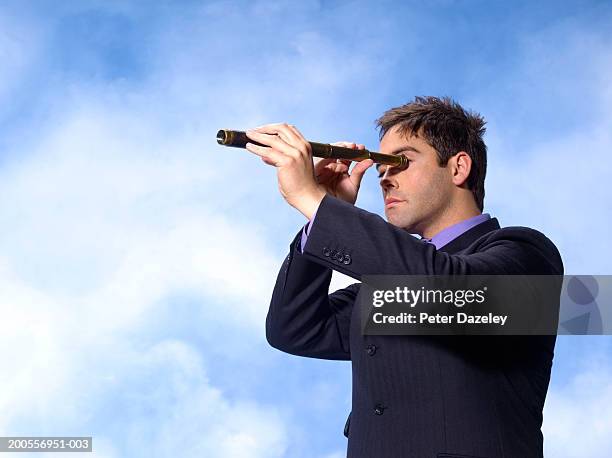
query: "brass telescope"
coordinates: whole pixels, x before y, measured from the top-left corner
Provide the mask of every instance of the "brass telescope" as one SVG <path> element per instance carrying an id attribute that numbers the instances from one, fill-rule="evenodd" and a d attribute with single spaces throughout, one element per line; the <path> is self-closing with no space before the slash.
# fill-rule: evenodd
<path id="1" fill-rule="evenodd" d="M 394 155 L 368 151 L 367 149 L 361 150 L 314 142 L 309 142 L 311 146 L 313 156 L 323 158 L 346 159 L 357 162 L 368 159 L 372 159 L 376 163 L 404 168 L 408 165 L 408 161 L 406 157 L 402 155 Z M 261 146 L 267 146 L 254 141 L 247 137 L 245 131 L 222 129 L 217 132 L 217 143 L 221 145 L 242 148 L 246 148 L 246 142 Z"/>

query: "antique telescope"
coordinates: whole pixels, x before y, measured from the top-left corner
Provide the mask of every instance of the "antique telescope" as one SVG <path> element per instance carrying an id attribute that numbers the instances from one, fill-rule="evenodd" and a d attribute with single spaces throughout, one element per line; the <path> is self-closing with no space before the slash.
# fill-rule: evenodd
<path id="1" fill-rule="evenodd" d="M 408 165 L 408 161 L 406 157 L 402 155 L 394 155 L 355 149 L 314 142 L 309 142 L 311 146 L 313 156 L 323 158 L 346 159 L 357 162 L 368 159 L 372 159 L 374 163 L 400 167 L 404 168 Z M 221 145 L 242 148 L 246 148 L 246 143 L 248 142 L 256 145 L 265 146 L 247 137 L 245 131 L 222 129 L 217 132 L 217 143 Z"/>

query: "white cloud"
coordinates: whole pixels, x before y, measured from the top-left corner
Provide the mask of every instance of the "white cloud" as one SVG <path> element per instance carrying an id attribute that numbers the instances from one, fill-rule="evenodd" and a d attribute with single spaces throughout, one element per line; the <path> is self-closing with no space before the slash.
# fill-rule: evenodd
<path id="1" fill-rule="evenodd" d="M 148 351 L 136 366 L 140 376 L 153 376 L 152 385 L 140 393 L 132 392 L 130 401 L 142 412 L 132 423 L 126 424 L 129 456 L 150 456 L 155 453 L 161 456 L 212 457 L 281 457 L 287 445 L 286 429 L 282 417 L 271 409 L 265 409 L 251 401 L 231 402 L 225 399 L 221 390 L 210 387 L 202 371 L 200 353 L 180 342 L 162 342 Z M 172 376 L 163 376 L 169 371 Z"/>
<path id="2" fill-rule="evenodd" d="M 605 456 L 612 447 L 612 418 L 607 409 L 612 403 L 612 392 L 609 354 L 592 354 L 597 347 L 596 336 L 590 336 L 588 344 L 591 353 L 582 356 L 587 360 L 581 365 L 580 370 L 563 383 L 551 387 L 547 396 L 544 412 L 543 432 L 545 440 L 545 456 L 557 458 L 592 457 Z"/>
<path id="3" fill-rule="evenodd" d="M 191 150 L 175 156 L 168 151 L 158 157 L 162 139 L 154 138 L 143 144 L 137 134 L 128 137 L 119 130 L 119 124 L 105 119 L 82 115 L 66 122 L 50 141 L 43 141 L 38 154 L 4 172 L 1 187 L 3 195 L 12 196 L 0 209 L 3 219 L 13 223 L 0 242 L 6 260 L 24 279 L 42 290 L 94 304 L 86 313 L 91 313 L 102 304 L 120 314 L 138 314 L 170 288 L 194 289 L 204 295 L 238 301 L 243 310 L 236 314 L 260 323 L 270 284 L 269 273 L 277 264 L 256 228 L 234 224 L 217 212 L 211 212 L 205 199 L 215 191 L 206 185 L 210 170 L 187 160 L 199 145 L 190 145 Z M 123 130 L 143 127 L 130 123 L 122 125 Z M 198 187 L 203 190 L 202 195 L 193 191 Z"/>
<path id="4" fill-rule="evenodd" d="M 254 401 L 229 399 L 205 377 L 206 355 L 182 342 L 162 343 L 153 348 L 140 348 L 138 336 L 163 299 L 185 291 L 199 298 L 202 305 L 223 302 L 226 310 L 206 313 L 201 332 L 220 327 L 235 329 L 255 345 L 263 344 L 263 325 L 273 279 L 269 276 L 280 263 L 268 245 L 258 224 L 244 225 L 230 220 L 210 205 L 210 196 L 217 198 L 208 182 L 213 170 L 205 166 L 200 140 L 156 133 L 154 117 L 143 118 L 111 109 L 78 110 L 56 123 L 49 136 L 40 137 L 39 147 L 1 170 L 0 195 L 11 197 L 0 204 L 0 217 L 6 222 L 0 242 L 0 309 L 3 315 L 3 331 L 0 336 L 0 357 L 12 368 L 0 378 L 1 431 L 8 434 L 50 431 L 65 435 L 67 430 L 86 435 L 96 426 L 95 442 L 102 444 L 99 456 L 121 455 L 125 448 L 142 449 L 141 434 L 163 431 L 140 456 L 149 456 L 155 446 L 169 455 L 189 443 L 189 449 L 180 456 L 281 456 L 286 445 L 285 428 L 277 412 Z M 110 427 L 95 421 L 110 421 L 116 413 L 105 413 L 102 402 L 117 403 L 117 389 L 133 397 L 151 383 L 155 388 L 138 401 L 166 414 L 152 419 L 144 411 L 128 415 L 113 436 Z M 150 383 L 147 370 L 158 372 Z"/>

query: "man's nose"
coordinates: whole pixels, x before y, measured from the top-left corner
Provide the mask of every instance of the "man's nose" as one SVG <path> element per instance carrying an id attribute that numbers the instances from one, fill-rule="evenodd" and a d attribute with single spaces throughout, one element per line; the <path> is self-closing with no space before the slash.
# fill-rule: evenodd
<path id="1" fill-rule="evenodd" d="M 395 180 L 391 178 L 393 175 L 389 172 L 390 166 L 384 173 L 380 180 L 380 185 L 383 190 L 387 190 L 387 189 L 395 187 Z"/>

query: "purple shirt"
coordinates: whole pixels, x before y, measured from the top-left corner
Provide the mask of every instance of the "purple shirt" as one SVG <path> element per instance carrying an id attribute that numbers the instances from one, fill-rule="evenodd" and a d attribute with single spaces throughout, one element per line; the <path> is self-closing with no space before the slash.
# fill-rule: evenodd
<path id="1" fill-rule="evenodd" d="M 490 215 L 487 213 L 472 217 L 448 227 L 439 232 L 430 239 L 422 238 L 421 240 L 435 245 L 436 249 L 439 249 L 446 245 L 470 229 L 483 222 L 490 219 Z"/>
<path id="2" fill-rule="evenodd" d="M 438 250 L 470 229 L 483 222 L 490 219 L 490 215 L 486 213 L 472 217 L 448 227 L 444 229 L 430 239 L 421 238 L 423 241 L 434 245 Z M 300 250 L 303 253 L 306 242 L 313 222 L 316 216 L 316 210 L 310 221 L 304 227 L 302 231 Z"/>
<path id="3" fill-rule="evenodd" d="M 318 210 L 318 208 L 316 209 L 314 213 L 307 225 L 305 225 L 302 231 L 301 240 L 300 251 L 303 253 L 307 238 L 311 229 L 312 224 L 316 216 L 316 214 Z"/>

